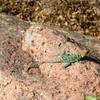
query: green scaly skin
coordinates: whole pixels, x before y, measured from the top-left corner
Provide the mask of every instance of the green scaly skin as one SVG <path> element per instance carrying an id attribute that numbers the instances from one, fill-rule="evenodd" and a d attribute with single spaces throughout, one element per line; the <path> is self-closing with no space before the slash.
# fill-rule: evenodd
<path id="1" fill-rule="evenodd" d="M 85 56 L 86 56 L 86 55 L 88 51 L 86 50 L 82 50 L 82 51 L 76 54 L 68 54 L 65 52 L 61 54 L 58 54 L 58 56 L 62 59 L 56 60 L 52 60 L 42 62 L 44 63 L 64 63 L 65 64 L 64 67 L 66 68 L 67 67 L 72 63 L 79 61 Z"/>

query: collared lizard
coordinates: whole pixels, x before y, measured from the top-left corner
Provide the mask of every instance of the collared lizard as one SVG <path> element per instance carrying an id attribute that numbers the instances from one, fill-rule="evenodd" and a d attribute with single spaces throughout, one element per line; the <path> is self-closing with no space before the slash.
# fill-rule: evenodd
<path id="1" fill-rule="evenodd" d="M 76 62 L 80 60 L 84 57 L 85 57 L 88 52 L 87 50 L 83 50 L 78 53 L 74 54 L 70 54 L 65 52 L 61 54 L 55 55 L 60 57 L 60 59 L 58 60 L 52 60 L 44 61 L 41 63 L 64 63 L 64 67 L 66 68 L 67 67 L 72 63 Z"/>

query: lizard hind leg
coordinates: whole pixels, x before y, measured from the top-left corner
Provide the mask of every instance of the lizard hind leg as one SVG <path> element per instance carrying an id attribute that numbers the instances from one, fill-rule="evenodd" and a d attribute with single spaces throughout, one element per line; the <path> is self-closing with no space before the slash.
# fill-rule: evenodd
<path id="1" fill-rule="evenodd" d="M 71 64 L 69 63 L 65 63 L 64 66 L 64 68 L 66 68 Z"/>
<path id="2" fill-rule="evenodd" d="M 55 55 L 51 54 L 47 55 L 50 57 L 57 56 L 63 57 L 63 55 L 66 55 L 66 51 L 62 52 L 64 53 L 53 54 Z"/>
<path id="3" fill-rule="evenodd" d="M 59 56 L 59 54 L 53 54 L 55 55 L 49 54 L 46 56 L 50 57 Z"/>
<path id="4" fill-rule="evenodd" d="M 65 54 L 65 51 L 64 53 L 60 53 L 56 54 L 52 55 L 54 54 L 48 54 L 47 56 L 51 57 L 56 56 L 61 56 Z"/>

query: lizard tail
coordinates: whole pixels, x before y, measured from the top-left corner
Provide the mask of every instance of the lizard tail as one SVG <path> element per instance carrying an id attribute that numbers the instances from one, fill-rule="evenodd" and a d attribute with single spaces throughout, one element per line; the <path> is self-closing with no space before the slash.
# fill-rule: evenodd
<path id="1" fill-rule="evenodd" d="M 44 61 L 44 63 L 60 63 L 64 61 L 61 60 L 51 60 L 47 61 Z"/>

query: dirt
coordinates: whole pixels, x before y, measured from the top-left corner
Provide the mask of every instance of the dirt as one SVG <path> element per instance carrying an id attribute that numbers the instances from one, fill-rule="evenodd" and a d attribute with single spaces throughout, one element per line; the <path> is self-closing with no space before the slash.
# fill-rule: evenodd
<path id="1" fill-rule="evenodd" d="M 21 39 L 13 36 L 8 36 L 5 34 L 1 34 L 0 32 L 0 100 L 84 100 L 84 96 L 87 95 L 93 95 L 98 97 L 98 100 L 100 100 L 100 75 L 99 77 L 100 64 L 97 63 L 91 60 L 85 59 L 75 63 L 73 63 L 68 67 L 65 69 L 63 63 L 48 63 L 40 64 L 35 61 L 39 61 L 55 59 L 59 59 L 58 57 L 52 56 L 50 55 L 54 55 L 62 52 L 65 51 L 73 54 L 78 52 L 81 50 L 76 44 L 69 42 L 71 41 L 66 40 L 64 36 L 60 34 L 58 35 L 54 34 L 52 30 L 47 27 L 35 26 L 31 26 L 27 31 L 22 34 L 19 34 L 23 37 Z"/>

